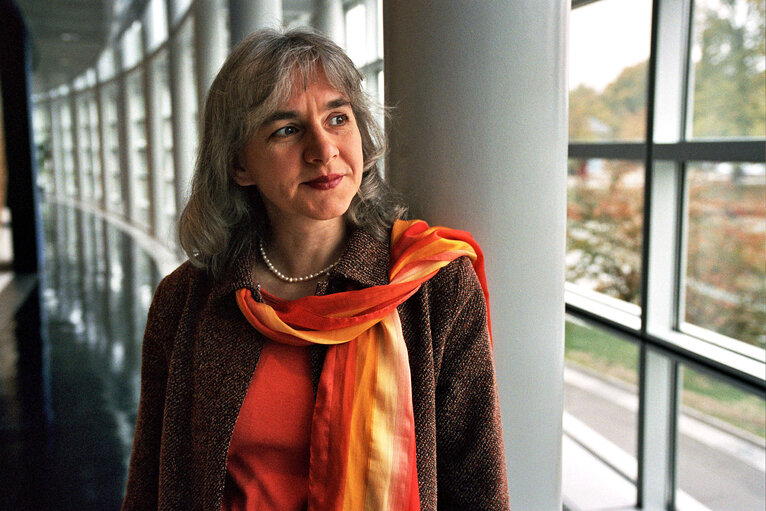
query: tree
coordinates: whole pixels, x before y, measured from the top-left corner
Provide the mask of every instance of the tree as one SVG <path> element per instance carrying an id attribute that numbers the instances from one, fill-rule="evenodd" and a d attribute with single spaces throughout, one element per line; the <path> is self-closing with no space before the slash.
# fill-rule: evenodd
<path id="1" fill-rule="evenodd" d="M 766 4 L 761 0 L 721 0 L 719 9 L 701 8 L 695 20 L 699 53 L 699 59 L 694 66 L 692 132 L 695 137 L 725 137 L 766 136 L 766 37 L 764 30 Z"/>
<path id="2" fill-rule="evenodd" d="M 571 91 L 569 97 L 570 104 L 569 113 L 570 118 L 569 129 L 570 139 L 578 141 L 613 140 L 640 140 L 645 136 L 646 118 L 646 96 L 647 62 L 644 61 L 624 69 L 617 78 L 600 93 L 589 87 L 581 85 Z"/>

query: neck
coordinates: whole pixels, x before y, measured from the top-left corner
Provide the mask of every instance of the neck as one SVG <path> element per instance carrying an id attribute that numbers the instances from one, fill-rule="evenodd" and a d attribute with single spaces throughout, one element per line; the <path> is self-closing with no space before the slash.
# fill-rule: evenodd
<path id="1" fill-rule="evenodd" d="M 320 270 L 337 260 L 341 255 L 345 245 L 347 230 L 344 218 L 337 218 L 332 220 L 311 222 L 310 224 L 302 223 L 298 225 L 283 221 L 276 223 L 272 221 L 272 235 L 265 247 L 269 258 L 276 268 L 285 275 L 298 277 L 310 274 Z"/>

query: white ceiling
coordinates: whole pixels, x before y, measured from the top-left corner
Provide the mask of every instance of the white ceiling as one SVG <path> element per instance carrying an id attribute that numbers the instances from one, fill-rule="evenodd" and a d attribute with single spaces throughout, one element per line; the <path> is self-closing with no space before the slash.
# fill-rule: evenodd
<path id="1" fill-rule="evenodd" d="M 114 39 L 135 20 L 140 18 L 149 0 L 15 0 L 24 18 L 29 32 L 32 51 L 33 92 L 44 92 L 66 83 L 70 83 L 89 68 L 94 66 L 102 50 L 110 40 Z M 296 22 L 303 23 L 308 22 L 314 0 L 283 0 L 284 23 Z"/>
<path id="2" fill-rule="evenodd" d="M 114 19 L 111 0 L 15 0 L 25 20 L 30 36 L 35 91 L 48 90 L 61 84 L 69 82 L 95 63 L 101 50 L 108 39 L 111 23 Z"/>

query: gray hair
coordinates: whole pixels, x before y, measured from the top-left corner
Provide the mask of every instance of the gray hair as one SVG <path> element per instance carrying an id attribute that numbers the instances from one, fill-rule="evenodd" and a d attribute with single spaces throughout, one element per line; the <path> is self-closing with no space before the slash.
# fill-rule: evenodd
<path id="1" fill-rule="evenodd" d="M 240 151 L 263 122 L 291 94 L 296 70 L 303 78 L 304 86 L 319 70 L 323 72 L 329 83 L 349 100 L 361 134 L 364 167 L 361 186 L 344 217 L 350 225 L 359 227 L 381 240 L 385 240 L 394 221 L 406 215 L 406 207 L 380 176 L 378 164 L 386 149 L 385 137 L 372 112 L 374 103 L 362 88 L 362 75 L 341 48 L 324 36 L 305 29 L 293 30 L 283 33 L 267 29 L 254 32 L 233 49 L 210 87 L 206 100 L 199 147 L 189 198 L 179 220 L 180 243 L 193 264 L 206 269 L 216 278 L 231 265 L 239 253 L 250 248 L 256 239 L 269 236 L 269 222 L 260 194 L 255 186 L 243 187 L 234 182 L 233 175 Z"/>

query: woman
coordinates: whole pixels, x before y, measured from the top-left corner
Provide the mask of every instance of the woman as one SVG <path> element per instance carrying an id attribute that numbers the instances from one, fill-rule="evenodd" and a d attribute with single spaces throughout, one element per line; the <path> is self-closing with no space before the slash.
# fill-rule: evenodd
<path id="1" fill-rule="evenodd" d="M 206 103 L 201 144 L 190 197 L 180 221 L 180 240 L 190 259 L 160 283 L 150 309 L 143 346 L 141 395 L 124 509 L 432 510 L 437 509 L 507 509 L 508 501 L 500 419 L 491 350 L 480 250 L 467 233 L 399 220 L 406 212 L 379 177 L 377 164 L 385 144 L 362 88 L 361 76 L 340 48 L 317 33 L 258 31 L 234 49 L 212 85 Z"/>

